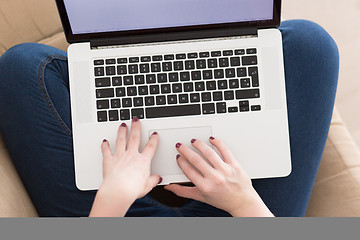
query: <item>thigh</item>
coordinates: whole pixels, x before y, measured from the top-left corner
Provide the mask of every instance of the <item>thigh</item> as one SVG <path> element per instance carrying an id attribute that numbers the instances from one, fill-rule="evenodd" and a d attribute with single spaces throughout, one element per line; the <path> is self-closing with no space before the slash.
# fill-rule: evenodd
<path id="1" fill-rule="evenodd" d="M 320 162 L 327 137 L 333 110 L 338 78 L 339 58 L 336 44 L 326 31 L 316 24 L 308 21 L 301 20 L 283 21 L 280 30 L 282 31 L 283 41 L 285 70 L 290 138 L 292 165 L 292 173 L 286 178 L 265 179 L 253 181 L 254 187 L 275 216 L 304 216 Z"/>

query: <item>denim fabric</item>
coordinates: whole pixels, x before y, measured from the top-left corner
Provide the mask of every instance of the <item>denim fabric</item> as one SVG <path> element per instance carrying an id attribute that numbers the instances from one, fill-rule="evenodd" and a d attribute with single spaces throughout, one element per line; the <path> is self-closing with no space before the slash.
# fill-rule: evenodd
<path id="1" fill-rule="evenodd" d="M 12 48 L 0 57 L 0 130 L 19 174 L 40 216 L 60 216 L 73 217 L 88 216 L 96 191 L 80 191 L 75 186 L 69 93 L 67 57 L 65 52 L 48 46 L 37 44 L 23 44 Z M 338 77 L 339 57 L 336 44 L 323 28 L 312 22 L 301 20 L 284 21 L 280 29 L 283 36 L 284 56 L 291 149 L 293 169 L 291 175 L 285 178 L 253 180 L 254 187 L 275 216 L 304 216 L 327 137 L 335 98 Z M 226 212 L 197 201 L 188 201 L 182 208 L 174 208 L 163 205 L 148 195 L 134 203 L 126 216 L 230 216 Z"/>

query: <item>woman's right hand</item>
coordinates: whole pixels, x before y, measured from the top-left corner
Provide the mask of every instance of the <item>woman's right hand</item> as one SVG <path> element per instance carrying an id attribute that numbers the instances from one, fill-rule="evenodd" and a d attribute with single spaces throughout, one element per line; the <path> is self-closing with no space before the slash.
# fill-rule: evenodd
<path id="1" fill-rule="evenodd" d="M 210 147 L 203 142 L 195 139 L 191 141 L 193 146 L 197 149 L 204 155 L 208 162 L 199 155 L 184 144 L 178 143 L 176 147 L 180 154 L 177 157 L 178 164 L 184 173 L 196 187 L 190 187 L 173 184 L 164 187 L 179 196 L 196 200 L 201 201 L 228 212 L 233 216 L 240 217 L 272 217 L 273 215 L 263 202 L 260 197 L 252 186 L 251 180 L 227 147 L 218 139 L 211 137 L 209 141 L 221 152 L 221 157 Z"/>

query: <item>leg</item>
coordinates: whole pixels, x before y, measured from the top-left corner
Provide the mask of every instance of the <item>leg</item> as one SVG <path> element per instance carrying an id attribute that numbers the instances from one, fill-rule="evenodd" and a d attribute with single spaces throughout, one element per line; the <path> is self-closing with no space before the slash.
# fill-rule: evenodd
<path id="1" fill-rule="evenodd" d="M 40 216 L 88 216 L 96 191 L 81 191 L 76 188 L 74 174 L 73 155 L 70 112 L 67 60 L 66 53 L 54 48 L 38 44 L 22 44 L 7 51 L 0 59 L 0 131 L 6 143 L 17 170 Z M 146 197 L 136 202 L 127 216 L 150 215 L 159 215 L 174 214 L 167 209 L 153 207 L 157 205 Z"/>
<path id="2" fill-rule="evenodd" d="M 276 216 L 304 216 L 328 134 L 334 103 L 338 77 L 339 61 L 337 46 L 329 35 L 318 25 L 309 21 L 298 20 L 283 22 L 280 29 L 282 31 L 283 39 L 285 69 L 291 151 L 293 169 L 291 175 L 285 178 L 254 180 L 253 185 L 266 204 Z M 225 212 L 199 202 L 194 202 L 184 207 L 182 212 L 184 216 L 229 216 Z"/>

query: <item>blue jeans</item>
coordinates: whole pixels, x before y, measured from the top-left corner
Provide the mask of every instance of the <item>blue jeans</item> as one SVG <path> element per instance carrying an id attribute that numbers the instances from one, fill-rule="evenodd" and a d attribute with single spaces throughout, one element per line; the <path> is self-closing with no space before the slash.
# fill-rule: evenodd
<path id="1" fill-rule="evenodd" d="M 19 174 L 40 216 L 88 216 L 97 191 L 80 191 L 75 186 L 69 93 L 67 57 L 65 52 L 48 46 L 37 44 L 23 44 L 10 49 L 0 57 L 0 130 Z M 339 56 L 337 46 L 331 37 L 318 25 L 308 21 L 295 20 L 283 22 L 280 28 L 283 38 L 290 137 L 293 170 L 289 177 L 269 179 L 254 180 L 253 185 L 271 211 L 277 216 L 304 216 L 327 137 L 333 109 L 338 77 Z M 128 212 L 126 216 L 230 216 L 226 212 L 197 201 L 188 201 L 183 207 L 174 208 L 163 205 L 148 195 L 135 202 Z"/>

